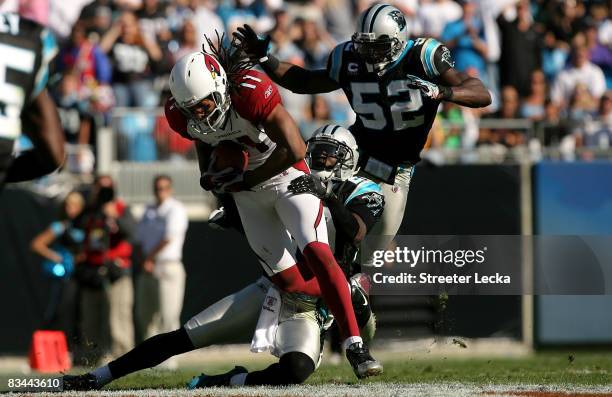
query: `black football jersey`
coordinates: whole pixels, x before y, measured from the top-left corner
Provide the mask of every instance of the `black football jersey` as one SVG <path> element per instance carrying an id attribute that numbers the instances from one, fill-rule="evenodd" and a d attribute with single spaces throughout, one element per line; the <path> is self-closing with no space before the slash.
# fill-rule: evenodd
<path id="1" fill-rule="evenodd" d="M 344 42 L 335 47 L 328 59 L 327 70 L 331 78 L 336 81 L 345 93 L 357 116 L 356 121 L 350 128 L 356 139 L 362 154 L 362 159 L 372 156 L 391 165 L 409 165 L 420 161 L 420 153 L 426 142 L 428 133 L 433 123 L 440 101 L 430 99 L 422 95 L 420 90 L 408 87 L 406 75 L 413 75 L 431 82 L 439 83 L 439 77 L 450 68 L 454 66 L 450 51 L 441 43 L 431 38 L 420 38 L 408 42 L 400 57 L 381 72 L 375 71 L 372 66 L 365 63 L 354 50 L 351 41 Z"/>
<path id="2" fill-rule="evenodd" d="M 357 176 L 349 178 L 345 183 L 334 185 L 334 191 L 340 201 L 352 212 L 358 215 L 363 221 L 368 231 L 372 231 L 371 230 L 382 215 L 384 208 L 384 195 L 379 185 L 368 179 Z M 349 268 L 356 259 L 357 252 L 358 248 L 349 240 L 347 236 L 337 232 L 330 214 L 326 210 L 326 219 L 328 227 L 328 234 L 329 240 L 334 252 L 336 259 L 343 269 Z"/>
<path id="3" fill-rule="evenodd" d="M 47 85 L 50 63 L 58 51 L 57 45 L 54 37 L 48 29 L 33 21 L 21 17 L 13 13 L 0 13 L 0 139 L 15 139 L 22 133 L 21 122 L 21 111 L 30 104 Z"/>

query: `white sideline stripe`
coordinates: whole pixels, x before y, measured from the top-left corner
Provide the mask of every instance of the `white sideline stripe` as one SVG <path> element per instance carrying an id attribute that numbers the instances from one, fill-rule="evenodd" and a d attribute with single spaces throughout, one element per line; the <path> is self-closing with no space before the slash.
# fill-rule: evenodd
<path id="1" fill-rule="evenodd" d="M 256 77 L 250 75 L 246 75 L 245 74 L 244 79 L 249 79 L 259 82 L 263 81 L 262 80 Z"/>
<path id="2" fill-rule="evenodd" d="M 304 397 L 348 397 L 470 397 L 481 395 L 488 392 L 493 394 L 497 397 L 514 397 L 518 392 L 535 391 L 541 393 L 545 392 L 558 393 L 587 393 L 608 393 L 612 390 L 610 386 L 545 385 L 522 384 L 516 385 L 462 384 L 456 383 L 417 383 L 411 384 L 391 383 L 376 383 L 347 385 L 343 384 L 305 385 L 282 387 L 215 387 L 193 390 L 177 389 L 110 390 L 83 392 L 64 392 L 60 395 L 79 397 L 85 395 L 89 397 L 101 396 L 110 397 L 146 397 L 150 396 L 165 397 L 198 397 L 202 395 L 220 397 L 252 396 L 283 397 L 289 396 Z M 58 393 L 39 393 L 39 397 L 57 397 Z"/>
<path id="3" fill-rule="evenodd" d="M 240 85 L 248 88 L 255 89 L 256 87 L 255 85 L 247 83 L 241 83 Z"/>

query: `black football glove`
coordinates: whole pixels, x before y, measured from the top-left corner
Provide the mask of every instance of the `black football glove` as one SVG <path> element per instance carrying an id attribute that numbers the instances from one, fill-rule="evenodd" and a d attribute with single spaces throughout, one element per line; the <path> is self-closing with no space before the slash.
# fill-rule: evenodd
<path id="1" fill-rule="evenodd" d="M 309 174 L 310 175 L 303 175 L 291 181 L 288 187 L 288 190 L 295 195 L 308 193 L 314 195 L 320 199 L 324 200 L 328 198 L 333 194 L 331 190 L 331 183 L 325 183 L 317 177 L 313 175 Z"/>
<path id="2" fill-rule="evenodd" d="M 270 34 L 263 38 L 257 35 L 255 31 L 247 24 L 237 28 L 237 32 L 233 32 L 233 36 L 240 42 L 236 44 L 238 48 L 244 51 L 251 60 L 257 63 L 262 58 L 267 56 L 271 39 Z"/>

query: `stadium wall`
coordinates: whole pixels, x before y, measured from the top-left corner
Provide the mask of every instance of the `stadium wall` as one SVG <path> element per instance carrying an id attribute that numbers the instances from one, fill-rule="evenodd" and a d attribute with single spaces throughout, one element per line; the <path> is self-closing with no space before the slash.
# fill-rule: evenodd
<path id="1" fill-rule="evenodd" d="M 533 166 L 534 219 L 535 233 L 543 235 L 573 235 L 578 236 L 593 235 L 608 236 L 612 234 L 612 164 L 603 162 L 585 163 L 572 163 L 544 162 Z M 542 347 L 563 345 L 590 344 L 612 344 L 612 295 L 579 296 L 575 295 L 553 296 L 536 296 L 535 303 L 535 344 Z M 597 247 L 590 244 L 606 243 L 605 239 L 585 239 L 581 253 L 574 253 L 578 258 L 574 269 L 582 274 L 591 271 L 609 271 L 610 266 L 600 267 L 601 263 L 612 264 L 612 250 L 608 247 Z M 536 272 L 541 271 L 542 264 L 554 262 L 555 249 L 541 250 L 541 256 L 535 255 Z M 570 285 L 572 280 L 566 280 Z"/>

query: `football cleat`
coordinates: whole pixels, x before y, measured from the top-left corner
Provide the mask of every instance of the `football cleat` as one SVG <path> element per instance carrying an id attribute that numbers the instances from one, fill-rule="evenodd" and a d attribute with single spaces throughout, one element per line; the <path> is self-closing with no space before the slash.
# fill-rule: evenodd
<path id="1" fill-rule="evenodd" d="M 377 376 L 383 373 L 383 365 L 380 363 L 371 356 L 367 347 L 362 342 L 356 342 L 349 346 L 346 351 L 346 356 L 353 369 L 356 376 L 360 379 L 366 378 L 372 376 Z"/>
<path id="2" fill-rule="evenodd" d="M 62 377 L 63 383 L 63 391 L 83 391 L 98 390 L 101 388 L 98 384 L 96 379 L 94 375 L 90 373 L 79 375 L 65 375 Z"/>
<path id="3" fill-rule="evenodd" d="M 239 374 L 244 373 L 248 373 L 247 369 L 241 366 L 236 366 L 235 368 L 223 374 L 213 375 L 207 375 L 203 373 L 199 376 L 194 377 L 187 385 L 187 389 L 191 389 L 211 387 L 230 386 L 230 381 L 233 376 Z"/>

